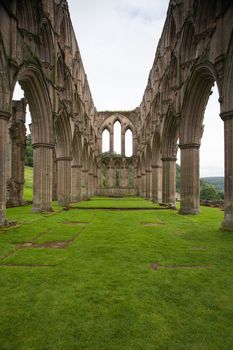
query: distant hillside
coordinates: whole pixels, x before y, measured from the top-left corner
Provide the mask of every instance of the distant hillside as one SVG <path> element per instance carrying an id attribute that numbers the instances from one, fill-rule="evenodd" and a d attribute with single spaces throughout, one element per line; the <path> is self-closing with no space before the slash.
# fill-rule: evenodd
<path id="1" fill-rule="evenodd" d="M 221 191 L 224 191 L 224 177 L 203 177 L 202 179 L 209 183 L 209 184 L 213 185 L 213 186 Z"/>
<path id="2" fill-rule="evenodd" d="M 224 198 L 224 177 L 205 177 L 200 179 L 200 198 L 203 199 L 215 200 L 219 200 Z M 180 190 L 180 167 L 177 163 L 176 166 L 176 190 L 179 194 Z"/>

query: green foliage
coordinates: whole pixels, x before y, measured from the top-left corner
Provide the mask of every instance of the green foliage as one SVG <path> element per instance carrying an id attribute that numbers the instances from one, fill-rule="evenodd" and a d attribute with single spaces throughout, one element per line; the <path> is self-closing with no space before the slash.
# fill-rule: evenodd
<path id="1" fill-rule="evenodd" d="M 224 178 L 220 177 L 206 177 L 208 178 L 204 178 L 200 179 L 200 199 L 205 200 L 219 200 L 224 199 L 224 194 L 223 190 L 224 186 Z M 180 193 L 180 165 L 176 164 L 176 191 Z"/>
<path id="2" fill-rule="evenodd" d="M 110 152 L 103 152 L 102 155 L 103 158 L 108 158 L 110 156 Z"/>
<path id="3" fill-rule="evenodd" d="M 217 189 L 223 192 L 224 190 L 224 177 L 203 177 L 205 178 L 201 178 L 204 180 L 215 187 Z"/>
<path id="4" fill-rule="evenodd" d="M 220 191 L 215 187 L 204 180 L 202 178 L 200 181 L 200 199 L 205 200 L 220 200 L 224 198 L 223 192 Z"/>
<path id="5" fill-rule="evenodd" d="M 76 209 L 65 211 L 54 205 L 54 213 L 32 213 L 31 206 L 7 209 L 8 219 L 18 221 L 18 227 L 13 227 L 0 231 L 1 240 L 0 249 L 1 262 L 0 271 L 0 350 L 46 349 L 61 350 L 67 349 L 106 350 L 132 349 L 137 350 L 199 350 L 203 349 L 220 350 L 232 350 L 233 338 L 233 261 L 232 256 L 233 236 L 231 232 L 223 232 L 218 229 L 223 218 L 223 212 L 217 209 L 203 207 L 200 216 L 183 216 L 172 210 L 130 210 L 126 211 L 94 210 L 80 210 Z M 66 249 L 36 248 L 19 248 L 19 244 L 30 242 L 39 243 L 71 240 Z M 101 198 L 110 206 L 120 204 L 120 200 Z M 163 266 L 156 271 L 151 268 L 151 262 L 156 262 Z M 134 201 L 143 206 L 146 201 L 134 198 Z M 155 226 L 144 226 L 145 223 L 155 223 Z"/>
<path id="6" fill-rule="evenodd" d="M 25 165 L 31 167 L 33 167 L 33 154 L 32 143 L 31 134 L 28 134 L 26 137 L 26 142 L 25 159 Z"/>
<path id="7" fill-rule="evenodd" d="M 110 152 L 109 151 L 107 152 L 103 152 L 102 154 L 102 158 L 106 158 L 110 157 Z M 118 153 L 114 151 L 113 154 L 114 157 L 121 157 L 121 154 L 118 154 Z"/>

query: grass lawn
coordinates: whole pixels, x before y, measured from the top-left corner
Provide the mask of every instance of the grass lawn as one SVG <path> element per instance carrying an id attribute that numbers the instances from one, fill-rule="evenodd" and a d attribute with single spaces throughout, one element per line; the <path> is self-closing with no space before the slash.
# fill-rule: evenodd
<path id="1" fill-rule="evenodd" d="M 30 206 L 8 209 L 8 218 L 19 222 L 17 226 L 0 230 L 0 350 L 149 350 L 233 350 L 233 233 L 220 230 L 219 226 L 223 218 L 223 212 L 218 209 L 204 208 L 199 216 L 182 216 L 172 210 L 136 210 L 122 211 L 100 210 L 81 210 L 75 208 L 64 212 L 56 204 L 52 214 L 33 214 Z M 91 203 L 97 207 L 101 201 L 107 206 L 123 206 L 132 201 L 141 207 L 145 205 L 145 201 L 137 198 L 115 199 L 97 198 L 84 204 Z"/>
<path id="2" fill-rule="evenodd" d="M 98 196 L 90 200 L 80 202 L 75 205 L 72 205 L 72 207 L 81 208 L 133 208 L 157 208 L 161 207 L 156 203 L 156 204 L 144 199 L 137 197 L 111 198 Z"/>
<path id="3" fill-rule="evenodd" d="M 31 167 L 25 166 L 25 170 L 24 187 L 24 200 L 28 201 L 32 201 L 33 191 L 33 168 Z"/>

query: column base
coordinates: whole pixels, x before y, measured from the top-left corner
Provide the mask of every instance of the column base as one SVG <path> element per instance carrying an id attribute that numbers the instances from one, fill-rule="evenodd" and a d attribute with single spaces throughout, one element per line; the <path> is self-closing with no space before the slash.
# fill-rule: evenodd
<path id="1" fill-rule="evenodd" d="M 200 211 L 197 207 L 197 209 L 191 208 L 180 208 L 179 210 L 179 214 L 184 215 L 197 215 L 201 212 Z"/>
<path id="2" fill-rule="evenodd" d="M 49 212 L 47 213 L 52 212 L 53 212 L 53 210 L 50 206 L 49 208 L 32 208 L 32 212 L 37 213 Z"/>
<path id="3" fill-rule="evenodd" d="M 157 203 L 162 207 L 167 207 L 168 209 L 177 210 L 176 205 L 173 203 L 168 203 L 158 202 L 154 202 Z"/>
<path id="4" fill-rule="evenodd" d="M 225 231 L 233 231 L 233 222 L 227 222 L 223 221 L 221 224 L 221 229 L 223 229 Z"/>
<path id="5" fill-rule="evenodd" d="M 0 223 L 0 227 L 3 227 L 11 225 L 10 224 L 10 222 L 6 219 L 2 220 Z"/>

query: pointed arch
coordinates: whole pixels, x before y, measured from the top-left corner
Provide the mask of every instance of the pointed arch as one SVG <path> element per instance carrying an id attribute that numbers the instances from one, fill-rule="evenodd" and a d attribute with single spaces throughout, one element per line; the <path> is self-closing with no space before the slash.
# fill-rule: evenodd
<path id="1" fill-rule="evenodd" d="M 108 129 L 108 128 L 105 127 L 102 133 L 102 153 L 109 152 L 110 152 L 110 133 Z"/>
<path id="2" fill-rule="evenodd" d="M 56 148 L 56 154 L 57 158 L 68 157 L 72 158 L 71 157 L 72 154 L 71 149 L 71 143 L 72 137 L 71 128 L 68 115 L 67 114 L 65 110 L 61 110 L 55 120 L 55 128 Z"/>
<path id="3" fill-rule="evenodd" d="M 75 130 L 72 142 L 72 165 L 81 165 L 82 163 L 82 150 L 81 137 L 80 133 L 76 130 Z"/>
<path id="4" fill-rule="evenodd" d="M 51 27 L 47 19 L 43 18 L 40 28 L 41 39 L 40 37 L 41 42 L 39 48 L 39 54 L 42 61 L 47 63 L 51 66 L 55 65 L 54 64 L 54 38 L 52 32 Z"/>
<path id="5" fill-rule="evenodd" d="M 165 117 L 162 136 L 162 157 L 165 158 L 169 158 L 176 157 L 177 150 L 178 130 L 178 122 L 176 118 L 175 111 L 170 107 Z"/>
<path id="6" fill-rule="evenodd" d="M 204 113 L 214 81 L 216 81 L 219 88 L 218 78 L 213 66 L 208 62 L 198 66 L 194 69 L 190 78 L 187 83 L 184 96 L 182 110 L 181 114 L 180 133 L 180 144 L 199 144 L 202 136 L 203 130 L 202 124 L 204 116 Z"/>
<path id="7" fill-rule="evenodd" d="M 40 68 L 32 64 L 31 64 L 21 66 L 15 77 L 10 99 L 12 99 L 15 84 L 17 80 L 22 87 L 24 91 L 29 105 L 32 118 L 33 128 L 33 143 L 47 143 L 54 144 L 53 135 L 53 127 L 52 112 L 51 101 L 46 82 L 43 74 Z"/>
<path id="8" fill-rule="evenodd" d="M 121 154 L 121 130 L 122 126 L 119 120 L 117 118 L 115 122 L 114 120 L 113 129 L 114 136 L 113 139 L 113 149 L 116 154 Z"/>
<path id="9" fill-rule="evenodd" d="M 133 155 L 133 133 L 130 127 L 128 127 L 125 133 L 125 153 L 126 157 L 132 157 Z"/>

